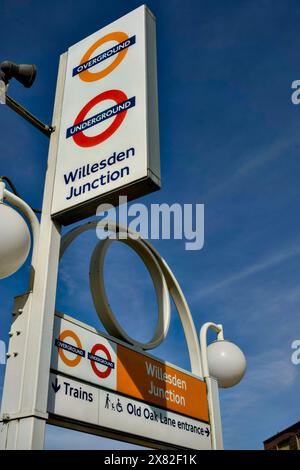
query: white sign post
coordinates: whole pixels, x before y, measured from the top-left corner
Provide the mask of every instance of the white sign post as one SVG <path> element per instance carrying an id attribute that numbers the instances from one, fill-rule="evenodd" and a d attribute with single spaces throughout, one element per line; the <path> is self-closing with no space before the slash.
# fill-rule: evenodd
<path id="1" fill-rule="evenodd" d="M 52 215 L 64 224 L 68 224 L 95 214 L 100 202 L 118 204 L 118 195 L 127 195 L 129 200 L 160 188 L 160 167 L 157 94 L 155 19 L 146 6 L 142 6 L 69 48 L 62 108 L 62 120 L 60 129 L 52 208 Z"/>

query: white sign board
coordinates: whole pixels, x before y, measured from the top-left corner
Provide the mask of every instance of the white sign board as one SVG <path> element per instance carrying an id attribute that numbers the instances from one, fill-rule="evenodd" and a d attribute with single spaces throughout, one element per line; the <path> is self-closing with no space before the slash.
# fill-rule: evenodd
<path id="1" fill-rule="evenodd" d="M 119 195 L 127 195 L 128 199 L 132 199 L 160 188 L 160 175 L 156 61 L 155 18 L 146 6 L 142 6 L 69 48 L 63 98 L 57 155 L 57 160 L 52 207 L 52 215 L 62 223 L 67 224 L 95 214 L 98 205 L 102 202 L 117 204 Z"/>
<path id="2" fill-rule="evenodd" d="M 203 422 L 149 405 L 113 392 L 85 384 L 85 383 L 55 374 L 50 374 L 48 412 L 58 418 L 75 420 L 86 424 L 97 425 L 122 434 L 128 434 L 134 437 L 163 444 L 198 450 L 211 450 L 210 426 Z"/>
<path id="3" fill-rule="evenodd" d="M 108 338 L 85 325 L 65 315 L 62 316 L 55 314 L 51 364 L 51 370 L 118 393 L 146 402 L 163 409 L 181 414 L 195 420 L 209 422 L 209 417 L 206 384 L 202 379 L 165 362 Z"/>

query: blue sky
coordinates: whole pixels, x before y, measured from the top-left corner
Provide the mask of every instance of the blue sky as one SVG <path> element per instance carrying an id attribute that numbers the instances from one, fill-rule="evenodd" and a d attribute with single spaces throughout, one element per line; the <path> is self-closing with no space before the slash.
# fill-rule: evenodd
<path id="1" fill-rule="evenodd" d="M 291 103 L 291 82 L 300 78 L 299 43 L 300 6 L 298 1 L 255 0 L 241 1 L 149 0 L 148 5 L 157 18 L 158 70 L 161 145 L 162 189 L 139 200 L 145 203 L 205 203 L 205 247 L 197 252 L 185 251 L 183 240 L 154 241 L 154 245 L 170 264 L 187 297 L 197 329 L 207 320 L 223 323 L 226 336 L 239 344 L 247 356 L 248 370 L 243 381 L 236 388 L 220 391 L 225 449 L 260 449 L 263 440 L 299 419 L 300 367 L 291 363 L 291 342 L 300 338 L 300 296 L 299 193 L 300 107 Z M 59 55 L 73 44 L 141 4 L 137 1 L 115 0 L 108 2 L 2 0 L 0 5 L 1 29 L 1 60 L 9 59 L 19 63 L 37 63 L 38 75 L 34 86 L 29 91 L 16 82 L 11 84 L 9 94 L 49 124 L 51 119 Z M 0 173 L 9 176 L 27 201 L 36 207 L 41 205 L 48 146 L 47 139 L 7 108 L 0 106 L 1 142 Z M 136 256 L 125 247 L 115 246 L 108 255 L 106 273 L 112 306 L 122 324 L 139 339 L 147 339 L 146 332 L 155 325 L 155 297 L 149 276 Z M 60 265 L 57 309 L 102 329 L 94 310 L 88 286 L 88 257 L 97 238 L 92 231 L 73 244 Z M 16 275 L 0 282 L 0 339 L 7 339 L 11 317 L 12 297 L 25 291 L 29 267 L 28 262 Z M 48 427 L 46 439 L 46 448 L 128 448 L 123 444 Z M 177 314 L 174 310 L 168 339 L 154 354 L 185 368 L 189 367 L 187 351 Z M 0 366 L 0 387 L 3 385 L 4 366 Z"/>

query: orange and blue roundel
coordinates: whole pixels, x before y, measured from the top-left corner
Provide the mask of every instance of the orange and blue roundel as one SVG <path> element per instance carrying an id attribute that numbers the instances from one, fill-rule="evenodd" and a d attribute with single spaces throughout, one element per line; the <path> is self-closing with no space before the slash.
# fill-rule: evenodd
<path id="1" fill-rule="evenodd" d="M 83 349 L 83 347 L 79 337 L 73 330 L 68 329 L 61 332 L 59 336 L 55 341 L 55 344 L 58 349 L 58 353 L 61 360 L 69 367 L 75 367 L 80 363 L 83 358 L 87 358 L 95 375 L 102 379 L 107 378 L 115 367 L 115 364 L 107 347 L 101 343 L 97 343 L 92 347 L 90 352 Z M 65 341 L 68 338 L 72 338 L 75 342 L 75 346 Z M 72 359 L 67 358 L 66 352 L 76 356 Z M 105 366 L 104 370 L 100 370 L 97 366 Z M 101 356 L 98 355 L 100 351 Z"/>
<path id="2" fill-rule="evenodd" d="M 124 92 L 120 90 L 109 90 L 99 94 L 89 101 L 81 110 L 77 116 L 72 126 L 67 129 L 66 134 L 66 138 L 72 137 L 76 144 L 81 147 L 90 147 L 98 145 L 113 135 L 122 123 L 129 109 L 135 106 L 136 102 L 135 96 L 128 98 Z M 82 132 L 114 116 L 114 118 L 111 124 L 103 131 L 101 133 L 94 136 L 87 136 Z M 85 119 L 87 115 L 94 106 L 105 100 L 113 100 L 116 104 L 101 112 L 89 118 Z"/>
<path id="3" fill-rule="evenodd" d="M 85 82 L 93 82 L 103 78 L 109 74 L 122 62 L 126 55 L 130 46 L 134 45 L 136 41 L 136 36 L 129 37 L 125 32 L 113 32 L 104 36 L 91 45 L 82 57 L 79 65 L 73 68 L 72 75 L 73 77 L 78 75 L 81 80 Z M 93 57 L 92 54 L 102 45 L 111 41 L 115 41 L 118 43 L 113 47 L 109 48 L 103 52 Z M 114 60 L 106 67 L 102 71 L 93 72 L 91 69 L 95 66 L 115 56 Z"/>

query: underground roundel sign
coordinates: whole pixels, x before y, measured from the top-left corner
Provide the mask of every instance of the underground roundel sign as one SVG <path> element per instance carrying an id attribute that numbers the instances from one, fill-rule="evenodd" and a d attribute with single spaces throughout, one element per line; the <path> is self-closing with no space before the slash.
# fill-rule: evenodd
<path id="1" fill-rule="evenodd" d="M 81 109 L 74 122 L 73 126 L 67 129 L 66 138 L 72 137 L 76 144 L 81 147 L 92 147 L 98 145 L 113 135 L 121 125 L 129 109 L 135 106 L 135 97 L 128 98 L 124 92 L 120 90 L 109 90 L 99 94 L 93 98 Z M 108 125 L 106 129 L 98 134 L 91 136 L 84 135 L 84 130 L 88 129 L 111 118 L 113 118 L 112 122 Z M 87 114 L 92 112 L 93 108 L 98 104 L 108 100 L 115 101 L 115 104 L 102 111 L 87 118 Z"/>

